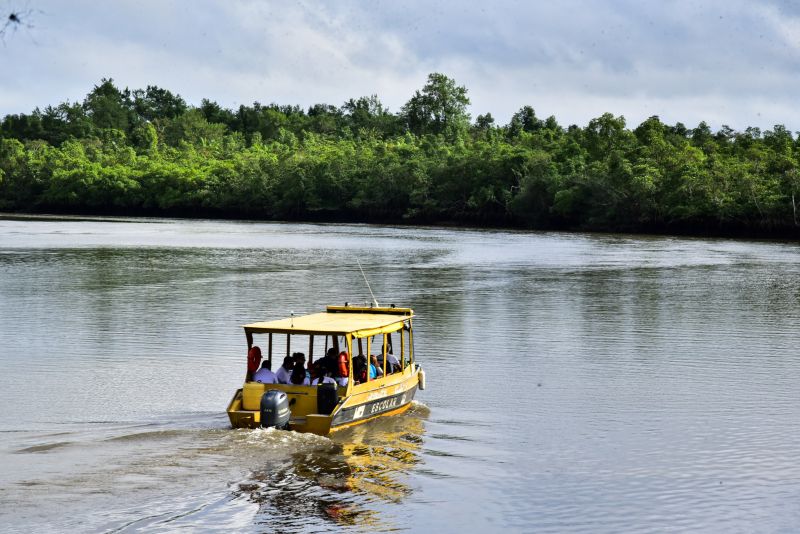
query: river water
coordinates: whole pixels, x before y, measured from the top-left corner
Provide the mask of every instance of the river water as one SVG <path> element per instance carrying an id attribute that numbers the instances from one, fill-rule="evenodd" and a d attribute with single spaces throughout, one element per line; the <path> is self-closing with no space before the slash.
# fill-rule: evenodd
<path id="1" fill-rule="evenodd" d="M 347 225 L 323 225 L 147 219 L 5 218 L 0 218 L 0 521 L 3 532 L 386 532 L 791 532 L 800 526 L 800 247 L 796 244 L 724 240 Z M 415 308 L 415 352 L 427 375 L 427 385 L 409 412 L 324 437 L 268 430 L 230 430 L 224 408 L 244 376 L 246 342 L 240 324 L 323 310 L 325 305 L 370 300 L 355 258 L 363 265 L 378 301 Z"/>

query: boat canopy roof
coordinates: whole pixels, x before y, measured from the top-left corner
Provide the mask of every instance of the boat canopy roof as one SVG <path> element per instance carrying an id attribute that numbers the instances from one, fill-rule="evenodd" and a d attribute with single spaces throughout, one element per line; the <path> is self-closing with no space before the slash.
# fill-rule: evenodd
<path id="1" fill-rule="evenodd" d="M 413 310 L 406 308 L 380 308 L 341 306 L 329 306 L 325 312 L 306 315 L 272 321 L 251 323 L 244 326 L 246 333 L 268 333 L 340 335 L 350 334 L 357 338 L 369 337 L 380 334 L 394 332 L 401 329 L 406 321 L 414 316 Z"/>

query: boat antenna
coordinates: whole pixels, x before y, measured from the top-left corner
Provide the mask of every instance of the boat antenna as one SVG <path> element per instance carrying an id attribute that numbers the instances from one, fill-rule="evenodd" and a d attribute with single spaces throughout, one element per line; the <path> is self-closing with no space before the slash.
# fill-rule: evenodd
<path id="1" fill-rule="evenodd" d="M 380 307 L 378 302 L 375 297 L 371 289 L 370 285 L 362 267 L 358 258 L 356 256 L 357 263 L 367 286 L 373 301 L 376 307 Z"/>

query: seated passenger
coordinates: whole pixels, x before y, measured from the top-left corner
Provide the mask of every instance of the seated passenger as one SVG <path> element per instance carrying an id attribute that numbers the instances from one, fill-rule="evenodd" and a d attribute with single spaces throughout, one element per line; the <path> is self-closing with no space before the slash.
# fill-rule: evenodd
<path id="1" fill-rule="evenodd" d="M 278 383 L 283 384 L 290 384 L 290 378 L 294 365 L 294 360 L 288 356 L 284 358 L 282 366 L 276 371 L 276 376 Z"/>
<path id="2" fill-rule="evenodd" d="M 332 369 L 335 365 L 338 354 L 336 348 L 332 347 L 327 350 L 325 357 L 323 359 L 325 363 L 327 369 Z"/>
<path id="3" fill-rule="evenodd" d="M 310 381 L 307 375 L 307 371 L 303 367 L 302 365 L 298 365 L 297 360 L 295 360 L 295 364 L 291 374 L 290 379 L 291 384 L 298 385 L 309 385 Z"/>
<path id="4" fill-rule="evenodd" d="M 278 383 L 278 381 L 275 373 L 272 372 L 269 368 L 269 361 L 263 361 L 262 364 L 261 369 L 258 370 L 253 377 L 253 381 L 258 382 L 265 384 L 274 384 Z"/>
<path id="5" fill-rule="evenodd" d="M 311 381 L 312 386 L 313 385 L 318 385 L 321 383 L 336 383 L 336 381 L 332 376 L 331 378 L 330 373 L 326 373 L 323 377 L 318 377 Z"/>
<path id="6" fill-rule="evenodd" d="M 327 373 L 331 373 L 334 365 L 335 365 L 336 353 L 336 348 L 330 347 L 325 355 L 314 363 L 311 370 L 311 375 L 315 378 L 323 376 Z"/>
<path id="7" fill-rule="evenodd" d="M 310 380 L 311 376 L 310 372 L 306 368 L 306 363 L 305 365 L 306 359 L 304 353 L 300 352 L 295 352 L 292 356 L 294 363 L 294 369 L 299 367 L 305 371 L 306 377 Z"/>
<path id="8" fill-rule="evenodd" d="M 401 371 L 401 365 L 397 357 L 392 354 L 394 353 L 390 352 L 387 355 L 387 367 L 388 373 L 395 373 Z"/>
<path id="9" fill-rule="evenodd" d="M 377 357 L 375 354 L 370 357 L 370 362 L 369 373 L 370 381 L 378 377 L 383 376 L 383 371 L 378 364 Z"/>
<path id="10" fill-rule="evenodd" d="M 354 379 L 356 383 L 361 383 L 366 382 L 367 378 L 367 361 L 364 355 L 361 354 L 353 358 Z"/>

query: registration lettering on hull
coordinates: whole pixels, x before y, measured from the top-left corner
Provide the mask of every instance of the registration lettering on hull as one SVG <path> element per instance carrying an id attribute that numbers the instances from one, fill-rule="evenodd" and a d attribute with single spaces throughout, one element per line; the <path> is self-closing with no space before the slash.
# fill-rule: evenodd
<path id="1" fill-rule="evenodd" d="M 350 408 L 345 408 L 335 415 L 331 426 L 336 426 L 364 419 L 400 408 L 413 400 L 417 387 L 413 386 L 412 388 L 394 395 L 362 404 L 358 406 Z"/>

